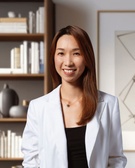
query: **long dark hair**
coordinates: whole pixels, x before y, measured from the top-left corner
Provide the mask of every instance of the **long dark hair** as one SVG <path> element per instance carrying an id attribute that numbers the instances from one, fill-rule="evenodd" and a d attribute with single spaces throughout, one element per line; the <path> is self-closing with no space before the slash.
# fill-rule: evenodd
<path id="1" fill-rule="evenodd" d="M 51 48 L 50 59 L 50 64 L 51 72 L 53 83 L 54 88 L 61 84 L 61 78 L 57 72 L 55 68 L 54 58 L 57 42 L 60 37 L 64 35 L 72 35 L 76 40 L 84 57 L 85 65 L 85 70 L 81 78 L 82 78 L 82 82 L 83 96 L 83 103 L 82 101 L 83 107 L 83 112 L 80 120 L 78 123 L 79 125 L 83 125 L 90 121 L 93 117 L 95 113 L 97 106 L 98 97 L 97 88 L 96 77 L 95 58 L 93 48 L 91 41 L 87 33 L 82 29 L 76 26 L 68 26 L 64 28 L 63 28 L 57 32 L 52 42 Z"/>

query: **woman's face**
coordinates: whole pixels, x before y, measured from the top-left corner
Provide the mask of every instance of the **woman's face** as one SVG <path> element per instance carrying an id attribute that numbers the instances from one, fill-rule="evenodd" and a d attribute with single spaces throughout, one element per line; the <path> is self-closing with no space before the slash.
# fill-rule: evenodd
<path id="1" fill-rule="evenodd" d="M 72 35 L 63 35 L 62 38 L 61 36 L 57 42 L 55 54 L 54 58 L 55 66 L 57 73 L 61 76 L 62 80 L 62 84 L 64 82 L 72 83 L 76 84 L 78 80 L 84 71 L 85 67 L 84 60 L 84 56 L 83 56 L 81 51 L 76 40 L 75 39 Z"/>

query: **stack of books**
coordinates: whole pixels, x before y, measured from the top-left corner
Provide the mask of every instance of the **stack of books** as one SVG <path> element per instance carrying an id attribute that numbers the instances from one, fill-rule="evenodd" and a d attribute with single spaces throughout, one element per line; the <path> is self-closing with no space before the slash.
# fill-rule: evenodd
<path id="1" fill-rule="evenodd" d="M 29 74 L 43 74 L 44 72 L 44 51 L 45 53 L 44 42 L 42 41 L 38 42 L 32 41 L 23 41 L 20 45 L 15 47 L 10 50 L 10 67 L 8 68 L 0 68 L 0 74 Z"/>
<path id="2" fill-rule="evenodd" d="M 11 72 L 14 73 L 22 73 L 26 74 L 29 73 L 33 74 L 44 73 L 44 42 L 42 41 L 38 42 L 30 41 L 23 41 L 23 43 L 18 47 L 12 48 L 10 53 L 11 67 Z"/>
<path id="3" fill-rule="evenodd" d="M 44 18 L 45 12 L 45 8 L 43 7 L 39 7 L 37 11 L 36 12 L 30 11 L 29 10 L 28 23 L 28 32 L 31 33 L 44 33 L 45 31 L 45 25 L 44 27 L 45 23 L 45 16 Z"/>
<path id="4" fill-rule="evenodd" d="M 27 18 L 18 18 L 20 17 L 16 18 L 18 17 L 14 18 L 10 18 L 6 17 L 4 18 L 0 18 L 0 33 L 27 33 Z"/>
<path id="5" fill-rule="evenodd" d="M 21 145 L 22 139 L 21 135 L 17 135 L 17 133 L 10 131 L 12 130 L 7 130 L 7 132 L 0 130 L 0 158 L 22 158 L 23 156 L 22 152 L 21 151 Z"/>

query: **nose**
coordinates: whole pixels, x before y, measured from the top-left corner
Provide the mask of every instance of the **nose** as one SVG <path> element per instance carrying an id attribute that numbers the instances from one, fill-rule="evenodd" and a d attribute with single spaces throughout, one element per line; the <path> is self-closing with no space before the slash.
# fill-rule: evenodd
<path id="1" fill-rule="evenodd" d="M 72 66 L 73 64 L 73 60 L 71 55 L 66 55 L 65 60 L 64 64 L 65 62 L 65 66 Z"/>

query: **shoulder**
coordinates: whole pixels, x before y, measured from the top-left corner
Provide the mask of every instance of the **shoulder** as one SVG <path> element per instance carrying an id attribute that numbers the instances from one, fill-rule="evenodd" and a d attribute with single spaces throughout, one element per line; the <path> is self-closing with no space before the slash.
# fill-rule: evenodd
<path id="1" fill-rule="evenodd" d="M 114 103 L 119 100 L 118 99 L 116 96 L 115 96 L 108 93 L 102 91 L 98 91 L 98 98 L 99 102 L 102 101 L 109 103 Z"/>
<path id="2" fill-rule="evenodd" d="M 111 117 L 113 115 L 111 114 L 117 113 L 118 116 L 119 112 L 119 105 L 118 98 L 116 96 L 100 91 L 99 90 L 99 94 L 98 107 L 101 107 L 101 103 L 103 108 L 104 107 L 105 110 L 103 111 L 106 112 L 104 111 L 108 112 L 103 114 L 110 114 Z"/>
<path id="3" fill-rule="evenodd" d="M 60 84 L 59 86 L 47 94 L 40 97 L 34 99 L 30 101 L 30 104 L 38 104 L 38 107 L 41 103 L 41 105 L 51 101 L 51 102 L 54 101 L 55 101 L 55 98 L 57 100 L 59 96 L 59 94 Z"/>

